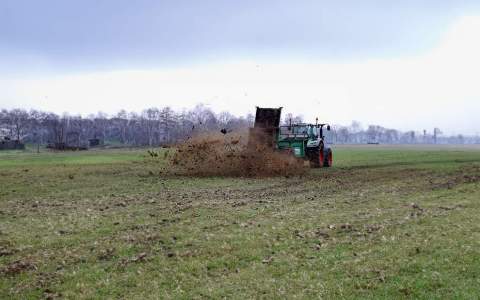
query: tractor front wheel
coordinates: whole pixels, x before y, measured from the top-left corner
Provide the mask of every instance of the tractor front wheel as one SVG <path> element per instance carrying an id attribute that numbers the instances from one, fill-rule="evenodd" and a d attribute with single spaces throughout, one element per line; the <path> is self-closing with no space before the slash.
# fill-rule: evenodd
<path id="1" fill-rule="evenodd" d="M 312 152 L 310 156 L 310 164 L 312 168 L 320 168 L 324 166 L 325 160 L 325 155 L 323 150 L 323 146 L 322 148 L 318 147 L 313 151 Z"/>

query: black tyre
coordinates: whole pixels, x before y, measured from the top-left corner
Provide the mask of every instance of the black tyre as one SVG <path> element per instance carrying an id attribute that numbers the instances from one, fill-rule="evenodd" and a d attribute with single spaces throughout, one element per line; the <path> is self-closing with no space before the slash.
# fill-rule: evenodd
<path id="1" fill-rule="evenodd" d="M 325 158 L 325 154 L 323 150 L 323 145 L 320 146 L 322 147 L 317 147 L 313 149 L 310 150 L 309 153 L 310 166 L 313 168 L 320 168 L 324 166 Z"/>
<path id="2" fill-rule="evenodd" d="M 323 166 L 326 167 L 331 167 L 333 164 L 333 154 L 331 150 L 332 149 L 327 149 L 323 152 L 325 153 L 324 157 L 324 161 Z"/>

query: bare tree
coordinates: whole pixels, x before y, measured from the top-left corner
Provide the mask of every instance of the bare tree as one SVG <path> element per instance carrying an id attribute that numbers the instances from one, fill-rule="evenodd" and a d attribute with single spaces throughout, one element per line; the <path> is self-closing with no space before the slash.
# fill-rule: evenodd
<path id="1" fill-rule="evenodd" d="M 285 125 L 293 124 L 297 124 L 305 122 L 302 115 L 294 115 L 291 113 L 287 113 L 282 123 Z"/>
<path id="2" fill-rule="evenodd" d="M 437 144 L 437 139 L 438 135 L 442 134 L 441 130 L 438 128 L 434 128 L 433 139 L 434 139 L 434 143 Z"/>
<path id="3" fill-rule="evenodd" d="M 162 132 L 163 137 L 162 141 L 169 143 L 171 142 L 171 133 L 172 129 L 176 124 L 175 115 L 173 111 L 170 107 L 164 107 L 160 112 L 160 124 Z"/>
<path id="4" fill-rule="evenodd" d="M 216 117 L 213 111 L 204 105 L 202 104 L 197 104 L 193 110 L 189 112 L 188 118 L 194 123 L 195 128 L 194 128 L 196 132 L 201 132 L 214 131 L 219 129 L 219 125 Z"/>
<path id="5" fill-rule="evenodd" d="M 6 113 L 6 115 L 7 123 L 10 128 L 11 134 L 13 136 L 18 140 L 22 140 L 27 131 L 29 123 L 29 116 L 28 112 L 22 109 L 14 109 Z"/>
<path id="6" fill-rule="evenodd" d="M 348 128 L 347 127 L 339 126 L 334 126 L 337 128 L 336 133 L 336 138 L 338 143 L 348 143 L 350 142 L 349 137 L 350 139 L 350 133 Z"/>
<path id="7" fill-rule="evenodd" d="M 222 111 L 218 116 L 218 120 L 219 124 L 222 128 L 226 128 L 230 126 L 228 125 L 231 125 L 231 121 L 236 118 L 233 115 L 227 111 Z"/>
<path id="8" fill-rule="evenodd" d="M 127 130 L 129 123 L 128 113 L 124 110 L 120 110 L 117 114 L 112 120 L 113 126 L 118 129 L 119 134 L 120 142 L 124 144 L 128 143 L 127 140 Z"/>

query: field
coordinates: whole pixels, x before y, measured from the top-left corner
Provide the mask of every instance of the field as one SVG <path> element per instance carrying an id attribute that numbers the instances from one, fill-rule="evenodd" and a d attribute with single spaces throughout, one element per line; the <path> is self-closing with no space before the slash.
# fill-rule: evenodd
<path id="1" fill-rule="evenodd" d="M 196 178 L 159 174 L 166 161 L 147 157 L 145 150 L 111 150 L 68 153 L 0 152 L 0 299 L 67 298 L 183 299 L 222 298 L 421 298 L 425 299 L 446 298 L 476 299 L 480 296 L 480 147 L 336 146 L 335 151 L 335 168 L 316 169 L 301 177 L 253 178 Z"/>

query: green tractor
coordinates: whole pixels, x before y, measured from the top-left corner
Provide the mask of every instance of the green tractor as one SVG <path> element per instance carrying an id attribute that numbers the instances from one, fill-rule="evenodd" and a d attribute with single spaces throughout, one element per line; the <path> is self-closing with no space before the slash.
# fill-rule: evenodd
<path id="1" fill-rule="evenodd" d="M 317 168 L 322 167 L 331 167 L 333 163 L 333 155 L 332 150 L 325 140 L 324 130 L 330 131 L 330 125 L 317 123 L 313 124 L 300 123 L 298 124 L 290 124 L 280 126 L 281 112 L 282 108 L 261 108 L 257 107 L 254 127 L 250 132 L 250 140 L 254 140 L 256 144 L 261 144 L 267 147 L 272 147 L 279 151 L 284 151 L 290 153 L 300 159 L 308 160 L 311 167 Z"/>

